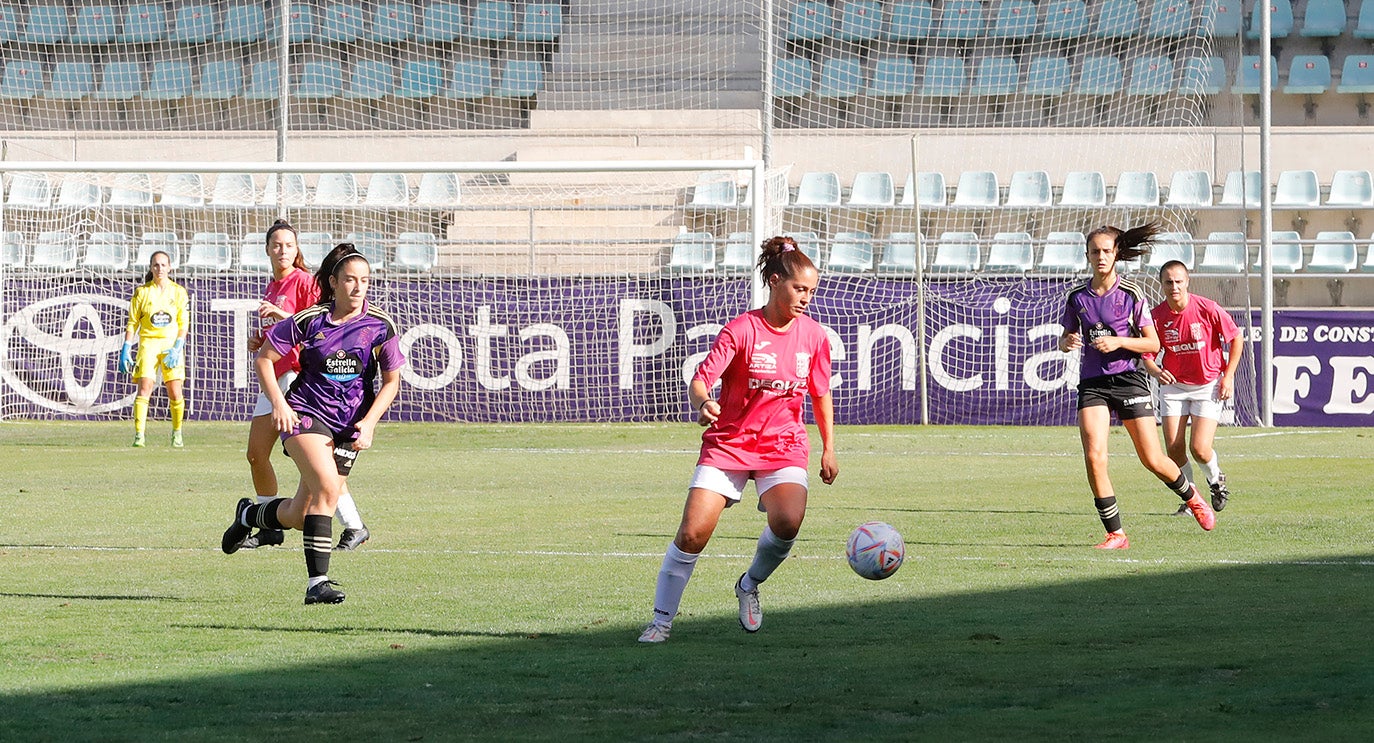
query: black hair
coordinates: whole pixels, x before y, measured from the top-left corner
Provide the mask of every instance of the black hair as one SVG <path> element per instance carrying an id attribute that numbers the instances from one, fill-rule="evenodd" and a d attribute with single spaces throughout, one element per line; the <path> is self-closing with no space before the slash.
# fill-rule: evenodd
<path id="1" fill-rule="evenodd" d="M 1168 261 L 1161 266 L 1158 274 L 1161 280 L 1163 279 L 1165 272 L 1173 268 L 1178 267 L 1183 268 L 1186 276 L 1189 272 L 1185 263 L 1176 259 Z"/>
<path id="2" fill-rule="evenodd" d="M 761 246 L 761 251 L 757 266 L 761 276 L 766 283 L 773 274 L 785 279 L 793 276 L 807 268 L 815 269 L 814 264 L 799 247 L 795 239 L 789 236 L 774 236 L 764 241 Z"/>
<path id="3" fill-rule="evenodd" d="M 365 255 L 352 243 L 340 243 L 328 253 L 322 261 L 320 269 L 315 273 L 315 279 L 320 291 L 319 304 L 327 305 L 333 302 L 334 296 L 334 290 L 329 281 L 331 277 L 336 276 L 347 263 L 354 260 L 360 260 L 367 262 Z"/>
<path id="4" fill-rule="evenodd" d="M 143 279 L 143 283 L 146 284 L 153 280 L 153 273 L 151 269 L 151 265 L 156 256 L 161 255 L 167 258 L 170 265 L 170 256 L 166 251 L 160 250 L 156 250 L 149 255 L 149 267 L 145 272 Z"/>
<path id="5" fill-rule="evenodd" d="M 267 247 L 271 247 L 273 235 L 278 231 L 285 230 L 290 232 L 297 240 L 297 253 L 292 265 L 296 268 L 305 271 L 309 270 L 299 246 L 299 234 L 296 228 L 283 219 L 277 219 L 269 228 L 265 234 L 265 243 Z"/>
<path id="6" fill-rule="evenodd" d="M 1113 238 L 1117 254 L 1117 261 L 1128 261 L 1133 260 L 1145 254 L 1153 245 L 1153 241 L 1161 233 L 1161 227 L 1156 221 L 1125 230 L 1109 225 L 1099 227 L 1090 232 L 1086 237 L 1085 245 L 1091 245 L 1093 238 L 1099 235 L 1107 235 Z"/>

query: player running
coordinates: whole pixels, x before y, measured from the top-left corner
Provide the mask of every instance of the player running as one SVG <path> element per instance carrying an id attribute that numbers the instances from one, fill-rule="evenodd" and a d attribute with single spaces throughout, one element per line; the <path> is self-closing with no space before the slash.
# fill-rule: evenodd
<path id="1" fill-rule="evenodd" d="M 804 396 L 809 394 L 822 445 L 820 477 L 828 485 L 838 476 L 833 427 L 830 352 L 827 336 L 819 324 L 804 314 L 819 285 L 817 269 L 790 237 L 774 237 L 764 242 L 757 268 L 771 292 L 765 307 L 747 312 L 725 325 L 689 385 L 689 404 L 698 414 L 698 424 L 707 427 L 678 532 L 668 547 L 657 579 L 652 620 L 638 640 L 653 644 L 667 640 L 683 594 L 699 556 L 709 540 L 724 509 L 738 502 L 748 480 L 753 479 L 767 522 L 758 541 L 752 564 L 735 585 L 740 623 L 747 632 L 759 631 L 762 619 L 757 589 L 789 555 L 804 518 L 808 491 L 808 436 L 802 420 Z M 722 383 L 718 401 L 710 396 L 717 379 Z"/>
<path id="2" fill-rule="evenodd" d="M 398 393 L 404 357 L 400 351 L 396 326 L 389 316 L 368 304 L 366 296 L 370 279 L 369 261 L 351 244 L 343 243 L 326 256 L 316 278 L 321 290 L 321 303 L 295 314 L 290 320 L 271 325 L 255 362 L 260 385 L 272 402 L 272 421 L 302 477 L 295 498 L 278 498 L 259 505 L 244 497 L 236 505 L 234 521 L 222 537 L 222 550 L 230 555 L 240 548 L 252 529 L 302 529 L 308 580 L 305 604 L 340 603 L 346 596 L 327 575 L 331 551 L 331 520 L 358 453 L 372 446 L 375 427 Z M 301 372 L 293 385 L 284 393 L 277 382 L 274 365 L 287 351 L 299 347 Z M 377 376 L 382 382 L 374 392 Z"/>
<path id="3" fill-rule="evenodd" d="M 172 430 L 171 447 L 183 448 L 182 424 L 185 408 L 183 389 L 185 370 L 182 357 L 189 324 L 189 298 L 184 288 L 169 278 L 172 268 L 168 252 L 156 251 L 150 256 L 148 269 L 132 297 L 124 342 L 120 353 L 118 366 L 120 373 L 133 375 L 137 385 L 134 407 L 135 434 L 132 447 L 144 447 L 146 424 L 150 399 L 160 371 L 167 392 Z M 138 342 L 137 357 L 132 350 L 135 338 Z"/>
<path id="4" fill-rule="evenodd" d="M 1110 413 L 1115 412 L 1131 438 L 1140 462 L 1182 499 L 1204 531 L 1214 529 L 1215 513 L 1176 463 L 1163 454 L 1155 430 L 1152 396 L 1145 373 L 1137 368 L 1141 355 L 1159 351 L 1159 344 L 1141 287 L 1117 276 L 1116 263 L 1142 256 L 1160 230 L 1153 222 L 1124 231 L 1111 225 L 1097 228 L 1086 237 L 1086 253 L 1092 276 L 1069 292 L 1061 324 L 1065 328 L 1058 345 L 1063 353 L 1082 349 L 1077 407 L 1079 428 L 1089 483 L 1100 519 L 1108 534 L 1096 549 L 1125 549 L 1129 547 L 1108 472 Z"/>
<path id="5" fill-rule="evenodd" d="M 1179 261 L 1168 261 L 1158 272 L 1167 299 L 1152 309 L 1152 319 L 1161 337 L 1163 366 L 1158 365 L 1154 354 L 1143 355 L 1146 371 L 1159 380 L 1165 444 L 1169 456 L 1192 481 L 1192 470 L 1189 453 L 1205 468 L 1214 511 L 1225 509 L 1230 494 L 1213 445 L 1224 402 L 1233 396 L 1235 374 L 1241 362 L 1244 340 L 1232 317 L 1213 300 L 1189 292 L 1189 275 L 1186 265 Z M 1223 367 L 1223 348 L 1227 343 L 1230 348 Z M 1191 448 L 1188 439 L 1188 428 L 1191 421 Z M 1186 506 L 1181 506 L 1178 513 L 1187 513 Z"/>

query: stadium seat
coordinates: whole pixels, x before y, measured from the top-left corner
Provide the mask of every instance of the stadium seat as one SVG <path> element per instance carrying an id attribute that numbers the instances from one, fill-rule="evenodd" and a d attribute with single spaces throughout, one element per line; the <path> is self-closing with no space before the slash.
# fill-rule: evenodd
<path id="1" fill-rule="evenodd" d="M 1282 171 L 1278 178 L 1272 204 L 1277 207 L 1311 207 L 1320 205 L 1320 189 L 1318 179 L 1315 171 L 1310 170 Z"/>
<path id="2" fill-rule="evenodd" d="M 1091 36 L 1100 39 L 1109 39 L 1130 38 L 1140 33 L 1142 25 L 1138 0 L 1101 0 L 1096 5 L 1097 13 Z"/>
<path id="3" fill-rule="evenodd" d="M 1179 232 L 1166 232 L 1157 236 L 1145 262 L 1144 267 L 1151 272 L 1157 274 L 1160 268 L 1169 261 L 1177 260 L 1183 263 L 1188 270 L 1193 270 L 1195 259 L 1195 250 L 1191 234 Z"/>
<path id="4" fill-rule="evenodd" d="M 1347 273 L 1358 269 L 1358 251 L 1353 233 L 1348 231 L 1319 231 L 1316 236 L 1311 256 L 1305 268 L 1307 273 Z"/>
<path id="5" fill-rule="evenodd" d="M 52 196 L 52 188 L 51 183 L 47 175 L 41 173 L 23 172 L 17 172 L 12 175 L 8 194 L 6 195 L 5 204 L 10 207 L 43 209 L 51 206 Z"/>
<path id="6" fill-rule="evenodd" d="M 821 242 L 817 234 L 806 230 L 805 232 L 783 232 L 784 236 L 792 237 L 801 251 L 817 266 L 823 265 L 822 247 Z"/>
<path id="7" fill-rule="evenodd" d="M 1188 171 L 1176 171 L 1172 177 L 1165 205 L 1172 207 L 1210 207 L 1213 203 L 1213 195 L 1210 175 L 1207 171 L 1195 170 Z"/>
<path id="8" fill-rule="evenodd" d="M 934 172 L 920 172 L 918 185 L 916 176 L 909 174 L 904 184 L 903 193 L 900 204 L 904 206 L 912 206 L 916 204 L 916 200 L 919 194 L 919 205 L 923 207 L 944 207 L 947 202 L 946 182 L 942 173 Z"/>
<path id="9" fill-rule="evenodd" d="M 1226 72 L 1223 58 L 1213 56 L 1186 58 L 1178 90 L 1179 94 L 1186 96 L 1216 95 L 1221 93 L 1226 83 Z"/>
<path id="10" fill-rule="evenodd" d="M 1020 89 L 1020 73 L 1017 61 L 1012 57 L 985 57 L 980 62 L 974 77 L 974 80 L 968 92 L 972 95 L 998 96 L 1013 95 Z"/>
<path id="11" fill-rule="evenodd" d="M 1127 89 L 1128 93 L 1134 95 L 1164 95 L 1173 93 L 1176 87 L 1174 79 L 1174 69 L 1172 60 L 1164 55 L 1156 57 L 1139 57 L 1132 61 L 1130 80 Z"/>
<path id="12" fill-rule="evenodd" d="M 754 268 L 754 252 L 752 232 L 733 232 L 728 235 L 719 268 L 720 272 L 734 275 L 750 273 Z"/>
<path id="13" fill-rule="evenodd" d="M 22 42 L 44 44 L 56 44 L 66 41 L 68 36 L 68 21 L 66 5 L 29 5 Z"/>
<path id="14" fill-rule="evenodd" d="M 876 0 L 851 0 L 842 4 L 839 9 L 838 23 L 834 35 L 839 41 L 869 41 L 877 38 L 882 28 L 883 12 L 881 3 Z"/>
<path id="15" fill-rule="evenodd" d="M 907 0 L 893 3 L 889 9 L 888 21 L 884 27 L 880 37 L 888 41 L 907 42 L 929 38 L 933 29 L 933 11 L 930 3 L 920 0 Z"/>
<path id="16" fill-rule="evenodd" d="M 216 41 L 232 43 L 249 43 L 264 40 L 266 36 L 266 19 L 264 7 L 261 3 L 236 3 L 225 8 L 222 26 L 216 37 Z"/>
<path id="17" fill-rule="evenodd" d="M 219 173 L 216 178 L 212 187 L 209 205 L 213 207 L 231 207 L 238 208 L 255 206 L 257 202 L 257 193 L 253 175 L 249 173 Z"/>
<path id="18" fill-rule="evenodd" d="M 253 62 L 250 68 L 250 78 L 243 97 L 251 100 L 277 100 L 280 95 L 280 70 L 279 63 L 275 60 Z"/>
<path id="19" fill-rule="evenodd" d="M 1115 95 L 1121 92 L 1123 85 L 1123 71 L 1120 59 L 1114 56 L 1088 57 L 1083 61 L 1078 80 L 1073 92 L 1080 95 L 1101 96 Z"/>
<path id="20" fill-rule="evenodd" d="M 876 60 L 871 81 L 866 91 L 867 95 L 878 97 L 899 97 L 913 94 L 915 87 L 915 65 L 909 57 L 886 57 Z"/>
<path id="21" fill-rule="evenodd" d="M 382 208 L 387 207 L 403 207 L 409 205 L 409 188 L 405 173 L 392 172 L 390 173 L 375 173 L 370 176 L 363 202 L 365 206 Z"/>
<path id="22" fill-rule="evenodd" d="M 328 232 L 300 232 L 298 236 L 298 244 L 302 256 L 307 265 L 315 269 L 321 266 L 323 260 L 335 245 L 333 234 Z"/>
<path id="23" fill-rule="evenodd" d="M 485 1 L 477 3 L 472 12 L 471 21 L 464 35 L 473 39 L 485 41 L 497 41 L 507 39 L 513 35 L 515 15 L 512 3 L 501 1 Z"/>
<path id="24" fill-rule="evenodd" d="M 167 254 L 170 260 L 170 264 L 173 269 L 180 268 L 180 249 L 178 236 L 173 232 L 145 232 L 141 236 L 137 254 L 132 266 L 139 270 L 145 269 L 149 264 L 152 255 L 156 252 L 163 252 Z"/>
<path id="25" fill-rule="evenodd" d="M 839 179 L 837 174 L 833 172 L 806 172 L 801 178 L 793 205 L 798 206 L 838 206 L 841 202 L 841 188 Z"/>
<path id="26" fill-rule="evenodd" d="M 502 65 L 500 81 L 494 87 L 492 95 L 498 98 L 527 98 L 535 96 L 544 86 L 543 64 L 535 60 L 508 60 Z"/>
<path id="27" fill-rule="evenodd" d="M 1032 171 L 1017 171 L 1012 174 L 1009 184 L 1007 197 L 1005 205 L 1011 207 L 1037 207 L 1050 206 L 1053 202 L 1052 189 L 1048 173 L 1040 170 Z"/>
<path id="28" fill-rule="evenodd" d="M 437 238 L 433 234 L 425 232 L 403 232 L 398 235 L 394 259 L 391 266 L 394 270 L 410 272 L 431 272 L 437 263 Z"/>
<path id="29" fill-rule="evenodd" d="M 694 188 L 689 202 L 692 206 L 709 207 L 732 207 L 738 204 L 739 193 L 738 186 L 733 175 L 729 173 L 717 171 L 700 174 Z"/>
<path id="30" fill-rule="evenodd" d="M 557 41 L 562 34 L 563 18 L 563 6 L 555 3 L 527 3 L 523 9 L 520 25 L 514 39 L 519 42 L 530 42 L 551 43 Z"/>
<path id="31" fill-rule="evenodd" d="M 193 207 L 201 207 L 205 205 L 204 187 L 201 175 L 194 173 L 174 173 L 167 176 L 159 202 L 160 206 Z"/>
<path id="32" fill-rule="evenodd" d="M 996 173 L 992 171 L 963 171 L 960 176 L 952 205 L 967 207 L 996 207 L 999 203 L 999 185 Z"/>
<path id="33" fill-rule="evenodd" d="M 847 205 L 858 207 L 888 207 L 893 206 L 896 200 L 894 183 L 890 174 L 884 170 L 874 172 L 861 172 L 856 174 L 852 183 Z"/>
<path id="34" fill-rule="evenodd" d="M 814 78 L 812 64 L 809 60 L 801 58 L 777 59 L 774 68 L 774 95 L 778 97 L 800 97 L 808 94 L 813 90 Z"/>
<path id="35" fill-rule="evenodd" d="M 1034 253 L 1030 234 L 1023 232 L 999 232 L 994 235 L 987 260 L 983 267 L 985 273 L 1013 274 L 1026 273 L 1034 267 Z"/>
<path id="36" fill-rule="evenodd" d="M 972 232 L 956 232 L 948 231 L 942 233 L 936 247 L 935 255 L 928 268 L 931 273 L 951 274 L 976 272 L 980 266 L 980 253 L 977 234 Z"/>
<path id="37" fill-rule="evenodd" d="M 1087 35 L 1089 19 L 1086 4 L 1079 0 L 1051 0 L 1045 11 L 1045 21 L 1041 29 L 1041 36 L 1050 39 L 1073 39 Z"/>
<path id="38" fill-rule="evenodd" d="M 1032 59 L 1028 68 L 1023 93 L 1032 96 L 1060 96 L 1067 92 L 1071 83 L 1071 74 L 1068 59 L 1060 57 L 1037 57 Z"/>
<path id="39" fill-rule="evenodd" d="M 457 2 L 429 2 L 423 4 L 419 26 L 415 35 L 418 41 L 433 42 L 452 42 L 459 38 L 463 32 L 465 19 L 462 8 Z"/>
<path id="40" fill-rule="evenodd" d="M 301 68 L 294 92 L 294 97 L 301 99 L 325 99 L 337 97 L 341 94 L 343 85 L 343 74 L 340 62 L 333 59 L 317 59 L 303 63 Z"/>
<path id="41" fill-rule="evenodd" d="M 1330 91 L 1331 86 L 1331 73 L 1329 59 L 1324 55 L 1296 55 L 1291 59 L 1287 82 L 1282 89 L 1284 94 L 1317 95 Z"/>
<path id="42" fill-rule="evenodd" d="M 86 247 L 82 262 L 83 267 L 95 270 L 122 271 L 128 267 L 129 259 L 128 237 L 120 232 L 96 232 L 91 234 L 86 243 Z"/>
<path id="43" fill-rule="evenodd" d="M 373 270 L 385 269 L 388 263 L 383 235 L 375 232 L 349 232 L 344 237 L 343 242 L 353 244 L 365 257 Z"/>
<path id="44" fill-rule="evenodd" d="M 1193 6 L 1186 0 L 1154 0 L 1144 34 L 1152 38 L 1184 38 L 1193 34 Z"/>
<path id="45" fill-rule="evenodd" d="M 830 271 L 844 273 L 864 273 L 873 269 L 874 245 L 872 234 L 856 230 L 855 232 L 838 232 L 832 237 L 831 249 L 825 268 Z"/>
<path id="46" fill-rule="evenodd" d="M 150 175 L 146 173 L 135 173 L 123 172 L 115 175 L 107 204 L 113 207 L 133 207 L 137 208 L 153 206 L 154 201 Z"/>
<path id="47" fill-rule="evenodd" d="M 689 232 L 675 236 L 671 245 L 669 260 L 664 269 L 671 273 L 695 274 L 702 273 L 714 273 L 716 267 L 715 244 L 713 236 L 705 232 Z"/>
<path id="48" fill-rule="evenodd" d="M 211 41 L 216 35 L 215 23 L 216 17 L 213 5 L 192 3 L 178 8 L 175 14 L 170 37 L 173 41 L 185 43 L 201 43 Z"/>
<path id="49" fill-rule="evenodd" d="M 124 14 L 124 18 L 116 38 L 120 43 L 147 43 L 166 39 L 168 26 L 165 8 L 161 3 L 155 4 L 136 4 L 128 6 Z"/>
<path id="50" fill-rule="evenodd" d="M 178 100 L 188 98 L 192 92 L 193 73 L 190 61 L 180 60 L 159 60 L 151 64 L 147 87 L 142 94 L 143 99 L 156 100 Z"/>
<path id="51" fill-rule="evenodd" d="M 830 35 L 832 26 L 831 9 L 827 3 L 816 0 L 806 0 L 795 4 L 789 18 L 786 34 L 786 39 L 790 41 L 814 41 L 824 39 Z"/>
<path id="52" fill-rule="evenodd" d="M 1241 0 L 1201 0 L 1202 4 L 1200 21 L 1197 27 L 1197 36 L 1210 36 L 1220 39 L 1234 39 L 1239 37 L 1244 25 L 1243 7 Z"/>
<path id="53" fill-rule="evenodd" d="M 361 3 L 335 2 L 324 7 L 320 20 L 316 39 L 320 41 L 344 44 L 356 42 L 362 39 L 365 25 L 366 13 Z"/>
<path id="54" fill-rule="evenodd" d="M 12 59 L 5 63 L 3 76 L 0 80 L 0 99 L 23 100 L 36 98 L 44 88 L 43 66 L 41 62 L 35 61 Z"/>
<path id="55" fill-rule="evenodd" d="M 93 65 L 90 61 L 57 61 L 53 66 L 48 88 L 44 94 L 46 98 L 58 100 L 79 100 L 95 94 L 95 79 Z"/>
<path id="56" fill-rule="evenodd" d="M 831 98 L 854 98 L 862 92 L 864 79 L 862 61 L 857 57 L 843 57 L 839 58 L 827 58 L 821 62 L 820 77 L 816 92 L 819 96 Z"/>
<path id="57" fill-rule="evenodd" d="M 973 39 L 982 35 L 984 20 L 984 10 L 982 0 L 945 0 L 941 5 L 940 19 L 934 31 L 933 37 L 943 39 Z"/>
<path id="58" fill-rule="evenodd" d="M 1341 81 L 1336 87 L 1336 91 L 1343 94 L 1355 93 L 1360 94 L 1374 93 L 1374 55 L 1347 55 L 1343 63 Z M 1374 5 L 1374 0 L 1369 4 Z"/>
<path id="59" fill-rule="evenodd" d="M 367 38 L 373 41 L 384 43 L 397 43 L 411 40 L 415 34 L 415 10 L 412 4 L 401 2 L 386 2 L 375 5 L 372 15 L 372 22 L 367 29 Z"/>
<path id="60" fill-rule="evenodd" d="M 242 235 L 240 242 L 238 265 L 240 269 L 247 271 L 267 272 L 271 270 L 272 262 L 265 250 L 266 232 L 253 232 Z"/>
<path id="61" fill-rule="evenodd" d="M 1060 206 L 1106 206 L 1106 192 L 1105 183 L 1102 173 L 1095 171 L 1075 171 L 1067 174 L 1061 194 L 1060 201 Z"/>
<path id="62" fill-rule="evenodd" d="M 29 265 L 36 268 L 65 269 L 74 269 L 77 264 L 77 245 L 74 235 L 64 229 L 57 231 L 46 231 L 39 234 L 34 244 Z"/>
<path id="63" fill-rule="evenodd" d="M 1055 231 L 1048 234 L 1038 267 L 1040 271 L 1051 273 L 1076 273 L 1087 269 L 1086 248 L 1086 237 L 1082 232 L 1062 231 Z"/>
<path id="64" fill-rule="evenodd" d="M 116 29 L 117 13 L 113 6 L 106 5 L 82 5 L 77 8 L 75 21 L 68 41 L 75 44 L 104 44 L 113 40 Z"/>
<path id="65" fill-rule="evenodd" d="M 961 57 L 930 57 L 926 61 L 924 78 L 919 91 L 920 95 L 928 97 L 954 97 L 962 95 L 966 86 L 965 63 Z"/>
<path id="66" fill-rule="evenodd" d="M 193 270 L 210 270 L 221 271 L 230 269 L 233 262 L 233 252 L 228 234 L 221 232 L 198 232 L 193 234 L 181 268 Z"/>
<path id="67" fill-rule="evenodd" d="M 453 66 L 451 76 L 443 91 L 445 97 L 461 100 L 476 100 L 484 98 L 492 94 L 492 81 L 493 75 L 491 63 L 487 58 L 456 61 Z"/>
<path id="68" fill-rule="evenodd" d="M 358 197 L 359 191 L 356 177 L 351 173 L 321 173 L 316 184 L 313 203 L 319 206 L 354 206 L 358 204 Z"/>
<path id="69" fill-rule="evenodd" d="M 343 93 L 344 99 L 361 100 L 378 100 L 395 93 L 395 70 L 389 61 L 374 59 L 357 61 L 353 66 Z"/>
<path id="70" fill-rule="evenodd" d="M 1230 171 L 1224 182 L 1222 194 L 1219 204 L 1223 206 L 1243 206 L 1247 208 L 1259 208 L 1261 199 L 1261 192 L 1264 187 L 1262 183 L 1259 171 Z"/>
<path id="71" fill-rule="evenodd" d="M 1249 29 L 1246 34 L 1247 38 L 1255 40 L 1260 38 L 1261 24 L 1261 16 L 1266 8 L 1271 8 L 1271 38 L 1287 38 L 1291 32 L 1294 24 L 1292 9 L 1289 0 L 1261 0 L 1253 4 Z"/>
<path id="72" fill-rule="evenodd" d="M 15 231 L 0 232 L 0 266 L 15 268 L 22 267 L 26 262 L 25 250 L 22 233 Z"/>
<path id="73" fill-rule="evenodd" d="M 1374 205 L 1374 188 L 1371 184 L 1371 173 L 1367 170 L 1337 170 L 1333 176 L 1326 204 L 1332 206 L 1370 207 Z"/>
<path id="74" fill-rule="evenodd" d="M 1249 263 L 1248 249 L 1244 232 L 1219 231 L 1209 233 L 1202 258 L 1198 265 L 1198 272 L 1224 274 L 1244 274 Z"/>
<path id="75" fill-rule="evenodd" d="M 1150 171 L 1127 171 L 1120 174 L 1117 181 L 1113 201 L 1113 206 L 1159 206 L 1159 191 L 1157 179 L 1154 173 Z"/>
<path id="76" fill-rule="evenodd" d="M 20 15 L 18 6 L 8 5 L 0 6 L 0 45 L 20 40 L 21 36 L 19 31 L 20 25 Z M 4 235 L 17 234 L 5 232 Z M 7 250 L 10 243 L 5 243 Z"/>
<path id="77" fill-rule="evenodd" d="M 1371 235 L 1369 248 L 1368 246 L 1365 260 L 1361 265 L 1360 270 L 1364 273 L 1374 273 L 1374 235 Z"/>
<path id="78" fill-rule="evenodd" d="M 1273 231 L 1271 235 L 1271 255 L 1272 273 L 1294 273 L 1303 269 L 1303 250 L 1300 242 L 1301 238 L 1297 231 Z M 1253 267 L 1256 271 L 1262 269 L 1261 259 L 1258 255 Z"/>
<path id="79" fill-rule="evenodd" d="M 988 38 L 1012 41 L 1026 40 L 1034 36 L 1038 22 L 1037 6 L 1030 0 L 1004 0 L 999 4 L 996 14 L 987 34 Z"/>
<path id="80" fill-rule="evenodd" d="M 443 65 L 440 61 L 429 59 L 412 59 L 403 63 L 396 95 L 401 98 L 419 99 L 435 97 L 441 90 L 445 81 Z"/>
<path id="81" fill-rule="evenodd" d="M 1352 34 L 1355 38 L 1369 40 L 1374 38 L 1374 0 L 1362 0 L 1355 27 L 1352 30 Z"/>
<path id="82" fill-rule="evenodd" d="M 918 253 L 923 264 L 925 255 L 924 246 L 924 237 L 915 232 L 894 232 L 888 236 L 882 257 L 874 269 L 881 275 L 914 276 L 917 270 Z"/>
<path id="83" fill-rule="evenodd" d="M 305 3 L 293 3 L 289 12 L 290 24 L 289 41 L 295 43 L 310 41 L 316 39 L 316 12 L 313 5 Z"/>
<path id="84" fill-rule="evenodd" d="M 1237 94 L 1259 94 L 1261 78 L 1261 62 L 1258 56 L 1242 56 L 1231 92 Z M 1276 88 L 1278 84 L 1278 64 L 1271 56 L 1271 72 L 1270 89 Z"/>
<path id="85" fill-rule="evenodd" d="M 449 207 L 461 205 L 461 191 L 458 175 L 454 173 L 423 173 L 418 186 L 415 202 L 417 206 L 442 207 Z"/>
<path id="86" fill-rule="evenodd" d="M 1346 10 L 1344 0 L 1308 0 L 1304 11 L 1303 25 L 1299 35 L 1309 38 L 1334 38 L 1343 35 L 1347 23 Z"/>
<path id="87" fill-rule="evenodd" d="M 228 100 L 242 95 L 244 88 L 242 66 L 236 61 L 216 61 L 207 63 L 202 66 L 200 80 L 193 95 L 196 99 Z"/>
<path id="88" fill-rule="evenodd" d="M 72 173 L 66 175 L 61 183 L 56 204 L 58 207 L 78 209 L 100 206 L 103 202 L 103 194 L 99 185 L 88 176 Z"/>

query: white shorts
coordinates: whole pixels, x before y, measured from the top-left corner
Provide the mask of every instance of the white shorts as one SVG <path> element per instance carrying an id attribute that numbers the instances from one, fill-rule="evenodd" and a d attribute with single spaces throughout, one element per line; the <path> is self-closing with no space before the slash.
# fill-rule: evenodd
<path id="1" fill-rule="evenodd" d="M 1216 396 L 1220 378 L 1212 382 L 1200 385 L 1180 384 L 1160 385 L 1161 402 L 1160 407 L 1161 415 L 1166 418 L 1188 416 L 1218 420 L 1222 418 L 1223 402 Z"/>
<path id="2" fill-rule="evenodd" d="M 257 417 L 270 415 L 273 410 L 271 401 L 264 393 L 260 391 L 253 412 L 253 417 Z M 285 392 L 298 376 L 297 372 L 289 370 L 278 377 L 277 381 L 282 391 Z"/>
<path id="3" fill-rule="evenodd" d="M 728 506 L 739 502 L 749 478 L 755 480 L 756 493 L 761 494 L 780 484 L 789 483 L 799 484 L 804 488 L 808 487 L 808 472 L 804 467 L 791 466 L 773 470 L 724 470 L 710 465 L 697 465 L 688 488 L 700 488 L 721 494 L 729 501 Z M 764 510 L 760 500 L 758 508 Z"/>

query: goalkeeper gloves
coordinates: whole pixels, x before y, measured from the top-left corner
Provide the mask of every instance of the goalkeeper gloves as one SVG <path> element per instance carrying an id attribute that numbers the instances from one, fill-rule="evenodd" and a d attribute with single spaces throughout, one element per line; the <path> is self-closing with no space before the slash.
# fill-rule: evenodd
<path id="1" fill-rule="evenodd" d="M 118 371 L 122 374 L 131 374 L 134 367 L 134 359 L 131 341 L 125 341 L 120 352 L 118 363 Z"/>
<path id="2" fill-rule="evenodd" d="M 180 363 L 184 339 L 178 338 L 166 353 L 163 362 L 166 368 L 171 369 L 176 368 Z"/>

